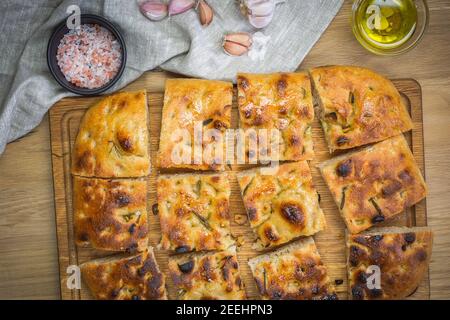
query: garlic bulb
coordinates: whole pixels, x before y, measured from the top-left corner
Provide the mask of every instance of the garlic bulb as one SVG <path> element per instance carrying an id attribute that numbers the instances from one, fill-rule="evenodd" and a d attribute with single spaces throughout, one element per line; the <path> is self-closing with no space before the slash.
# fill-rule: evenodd
<path id="1" fill-rule="evenodd" d="M 195 0 L 171 0 L 168 6 L 169 16 L 180 14 L 185 12 L 189 10 L 194 7 L 196 3 Z"/>
<path id="2" fill-rule="evenodd" d="M 142 2 L 139 6 L 139 8 L 143 15 L 149 19 L 153 21 L 158 21 L 164 19 L 168 14 L 168 6 L 160 1 L 158 0 L 150 0 Z"/>
<path id="3" fill-rule="evenodd" d="M 266 27 L 272 21 L 276 5 L 285 1 L 286 0 L 240 0 L 240 5 L 241 11 L 248 19 L 250 24 L 256 28 L 260 29 Z"/>

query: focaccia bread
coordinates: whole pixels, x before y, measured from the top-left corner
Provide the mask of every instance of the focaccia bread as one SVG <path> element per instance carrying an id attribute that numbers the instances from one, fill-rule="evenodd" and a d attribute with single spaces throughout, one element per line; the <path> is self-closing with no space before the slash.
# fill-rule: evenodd
<path id="1" fill-rule="evenodd" d="M 314 117 L 314 112 L 310 79 L 308 74 L 304 72 L 298 73 L 262 74 L 238 74 L 237 80 L 238 90 L 238 100 L 240 116 L 240 126 L 246 133 L 246 153 L 250 160 L 255 156 L 262 160 L 311 160 L 314 155 L 311 128 Z M 255 135 L 249 134 L 251 128 L 258 133 L 258 149 L 251 148 L 250 139 L 256 139 Z M 267 136 L 259 133 L 259 129 L 276 130 L 280 135 L 273 135 L 268 132 Z M 278 153 L 272 146 L 278 145 Z"/>
<path id="2" fill-rule="evenodd" d="M 246 299 L 246 295 L 243 282 L 241 280 L 235 247 L 232 247 L 225 251 L 204 253 L 198 253 L 174 256 L 169 257 L 169 272 L 174 284 L 177 289 L 177 298 L 181 300 L 241 300 Z"/>
<path id="3" fill-rule="evenodd" d="M 337 300 L 335 289 L 328 276 L 326 268 L 322 263 L 313 239 L 310 236 L 292 243 L 273 252 L 258 256 L 249 260 L 249 265 L 258 288 L 263 299 L 282 300 Z"/>
<path id="4" fill-rule="evenodd" d="M 356 300 L 389 299 L 402 299 L 411 295 L 415 292 L 427 272 L 432 250 L 433 235 L 431 230 L 425 227 L 407 228 L 397 228 L 382 228 L 356 235 L 347 234 L 347 262 L 349 285 L 349 297 Z M 378 271 L 373 266 L 378 267 L 380 272 L 380 287 L 375 287 L 374 272 Z M 371 270 L 367 269 L 372 266 Z"/>
<path id="5" fill-rule="evenodd" d="M 231 83 L 216 81 L 193 79 L 171 79 L 166 81 L 166 86 L 162 119 L 158 160 L 160 168 L 186 168 L 198 170 L 224 170 L 225 158 L 225 131 L 230 128 L 233 87 Z"/>
<path id="6" fill-rule="evenodd" d="M 162 175 L 158 177 L 157 186 L 157 197 L 162 236 L 160 245 L 161 249 L 170 250 L 181 252 L 208 250 L 224 250 L 234 244 L 230 229 L 230 223 L 231 215 L 229 209 L 230 186 L 227 176 L 223 174 L 186 174 L 182 175 Z"/>
<path id="7" fill-rule="evenodd" d="M 305 160 L 281 165 L 272 172 L 267 168 L 268 172 L 264 172 L 262 168 L 239 172 L 237 176 L 248 217 L 251 226 L 258 237 L 255 248 L 260 249 L 280 245 L 300 236 L 307 236 L 312 235 L 324 229 L 326 225 L 325 217 L 319 205 L 318 195 L 313 184 L 310 168 Z"/>
<path id="8" fill-rule="evenodd" d="M 80 266 L 83 279 L 96 299 L 103 300 L 167 300 L 165 284 L 165 278 L 162 272 L 160 271 L 154 256 L 153 249 L 150 247 L 138 255 L 130 256 L 121 255 L 98 259 L 85 263 Z"/>
<path id="9" fill-rule="evenodd" d="M 398 91 L 390 80 L 368 69 L 350 66 L 329 66 L 312 69 L 311 74 L 313 81 L 316 111 L 324 129 L 330 152 L 340 149 L 347 149 L 383 140 L 407 131 L 411 130 L 413 126 L 411 119 Z"/>
<path id="10" fill-rule="evenodd" d="M 427 190 L 424 180 L 407 143 L 402 134 L 356 152 L 340 156 L 324 162 L 319 166 L 323 177 L 326 182 L 348 228 L 351 233 L 356 233 L 360 232 L 397 215 L 418 202 L 426 196 Z"/>
<path id="11" fill-rule="evenodd" d="M 72 174 L 87 177 L 116 178 L 137 177 L 148 176 L 150 168 L 148 129 L 148 118 L 147 99 L 145 90 L 136 92 L 123 92 L 106 97 L 95 105 L 88 109 L 81 123 L 73 149 L 72 166 Z"/>
<path id="12" fill-rule="evenodd" d="M 147 196 L 147 182 L 143 180 L 135 180 L 127 179 L 113 180 L 85 178 L 73 176 L 73 193 L 74 227 L 76 244 L 83 247 L 92 247 L 97 249 L 115 251 L 132 251 L 145 249 L 148 242 L 147 237 L 148 231 L 146 194 Z"/>

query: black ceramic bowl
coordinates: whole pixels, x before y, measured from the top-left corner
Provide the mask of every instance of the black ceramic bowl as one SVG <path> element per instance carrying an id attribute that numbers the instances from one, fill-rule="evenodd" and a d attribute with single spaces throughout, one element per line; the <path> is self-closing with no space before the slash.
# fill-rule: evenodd
<path id="1" fill-rule="evenodd" d="M 111 88 L 121 77 L 125 68 L 127 57 L 126 44 L 118 28 L 110 22 L 101 16 L 90 14 L 81 14 L 81 24 L 96 24 L 105 28 L 113 34 L 121 45 L 122 53 L 122 57 L 121 66 L 116 76 L 105 85 L 99 88 L 91 89 L 79 87 L 66 80 L 66 79 L 59 67 L 57 61 L 57 51 L 61 40 L 69 31 L 66 25 L 66 19 L 58 25 L 49 40 L 47 51 L 47 62 L 51 73 L 57 82 L 66 89 L 74 93 L 81 95 L 89 96 L 101 94 Z"/>

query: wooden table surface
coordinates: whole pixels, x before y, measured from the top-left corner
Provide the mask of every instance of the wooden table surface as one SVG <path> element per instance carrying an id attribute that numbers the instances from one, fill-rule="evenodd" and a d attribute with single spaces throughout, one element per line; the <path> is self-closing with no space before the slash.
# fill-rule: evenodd
<path id="1" fill-rule="evenodd" d="M 450 299 L 450 113 L 450 0 L 429 0 L 430 14 L 430 24 L 427 34 L 417 48 L 398 57 L 381 57 L 370 54 L 357 43 L 352 34 L 349 22 L 350 11 L 352 1 L 348 0 L 328 29 L 303 62 L 300 69 L 329 64 L 352 64 L 370 67 L 391 78 L 415 78 L 422 85 L 423 93 L 426 169 L 426 177 L 430 190 L 427 202 L 428 208 L 428 222 L 435 232 L 435 241 L 430 269 L 431 287 L 431 299 Z M 47 299 L 59 299 L 59 286 L 57 248 L 55 229 L 52 176 L 48 119 L 45 116 L 40 126 L 25 137 L 8 145 L 5 152 L 0 158 L 0 299 L 12 298 Z M 154 77 L 163 78 L 165 73 L 158 73 Z"/>

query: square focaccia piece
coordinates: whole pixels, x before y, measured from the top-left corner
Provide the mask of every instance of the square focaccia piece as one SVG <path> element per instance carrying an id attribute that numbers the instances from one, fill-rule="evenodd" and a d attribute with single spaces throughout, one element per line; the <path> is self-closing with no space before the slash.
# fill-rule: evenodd
<path id="1" fill-rule="evenodd" d="M 313 80 L 315 101 L 318 116 L 322 124 L 330 152 L 340 149 L 347 149 L 383 140 L 390 137 L 395 136 L 412 129 L 413 125 L 405 105 L 398 91 L 390 80 L 368 69 L 350 66 L 330 66 L 311 69 L 311 75 Z"/>
<path id="2" fill-rule="evenodd" d="M 147 176 L 150 170 L 149 144 L 148 131 L 148 115 L 147 98 L 145 90 L 136 92 L 124 92 L 106 97 L 87 110 L 80 125 L 79 131 L 74 145 L 72 161 L 72 174 L 87 177 L 114 178 L 140 177 Z"/>
<path id="3" fill-rule="evenodd" d="M 314 117 L 314 112 L 310 79 L 308 73 L 303 72 L 299 73 L 261 74 L 238 74 L 237 80 L 238 90 L 238 100 L 240 116 L 240 128 L 244 130 L 246 140 L 245 144 L 246 154 L 249 160 L 256 156 L 263 160 L 311 160 L 314 155 L 311 128 Z M 257 150 L 252 146 L 251 139 L 257 140 Z M 267 134 L 262 134 L 262 129 L 268 130 Z M 272 130 L 279 135 L 271 134 Z M 254 130 L 258 135 L 251 134 Z"/>
<path id="4" fill-rule="evenodd" d="M 226 174 L 186 174 L 182 175 L 163 175 L 158 178 L 157 185 L 157 197 L 162 236 L 160 247 L 165 250 L 173 250 L 179 253 L 192 251 L 213 250 L 224 250 L 234 244 L 230 229 L 230 223 L 231 217 L 229 209 L 230 185 Z"/>
<path id="5" fill-rule="evenodd" d="M 243 283 L 240 276 L 239 267 L 235 247 L 231 247 L 227 250 L 218 252 L 200 253 L 189 254 L 173 256 L 169 258 L 169 272 L 174 284 L 177 289 L 177 298 L 181 300 L 241 300 L 246 299 L 246 295 Z"/>
<path id="6" fill-rule="evenodd" d="M 159 167 L 164 168 L 185 168 L 197 170 L 224 170 L 226 137 L 225 132 L 230 127 L 233 89 L 232 83 L 217 81 L 190 79 L 171 79 L 166 81 L 166 86 L 162 116 L 162 122 L 159 151 Z"/>
<path id="7" fill-rule="evenodd" d="M 163 274 L 159 269 L 152 248 L 148 248 L 139 254 L 132 256 L 121 255 L 108 257 L 95 260 L 85 263 L 80 266 L 83 279 L 96 299 L 103 300 L 167 300 L 165 284 L 165 278 Z"/>
<path id="8" fill-rule="evenodd" d="M 337 296 L 334 288 L 328 276 L 326 267 L 322 264 L 320 256 L 315 245 L 314 241 L 310 236 L 294 242 L 275 251 L 253 258 L 249 260 L 249 265 L 258 288 L 263 299 L 280 300 L 337 300 Z"/>
<path id="9" fill-rule="evenodd" d="M 324 215 L 319 205 L 318 195 L 313 184 L 310 169 L 306 161 L 282 164 L 278 168 L 268 169 L 259 168 L 241 172 L 237 176 L 250 224 L 258 238 L 254 248 L 259 249 L 280 245 L 300 236 L 307 236 L 312 235 L 324 229 L 326 224 Z"/>
<path id="10" fill-rule="evenodd" d="M 328 186 L 346 224 L 351 233 L 358 233 L 397 215 L 418 202 L 426 196 L 427 190 L 424 180 L 403 134 L 395 137 L 365 148 L 359 151 L 337 157 L 320 164 L 321 173 Z"/>
<path id="11" fill-rule="evenodd" d="M 432 250 L 433 235 L 431 229 L 424 227 L 406 228 L 393 227 L 389 228 L 380 228 L 356 235 L 347 234 L 347 263 L 349 284 L 348 289 L 350 298 L 356 300 L 393 299 L 397 300 L 405 298 L 411 295 L 416 291 L 427 272 Z"/>
<path id="12" fill-rule="evenodd" d="M 143 179 L 130 179 L 110 180 L 78 177 L 74 176 L 73 185 L 74 228 L 76 243 L 80 246 L 112 251 L 141 251 L 147 247 L 148 240 L 147 205 L 146 201 L 147 193 L 147 182 Z"/>

